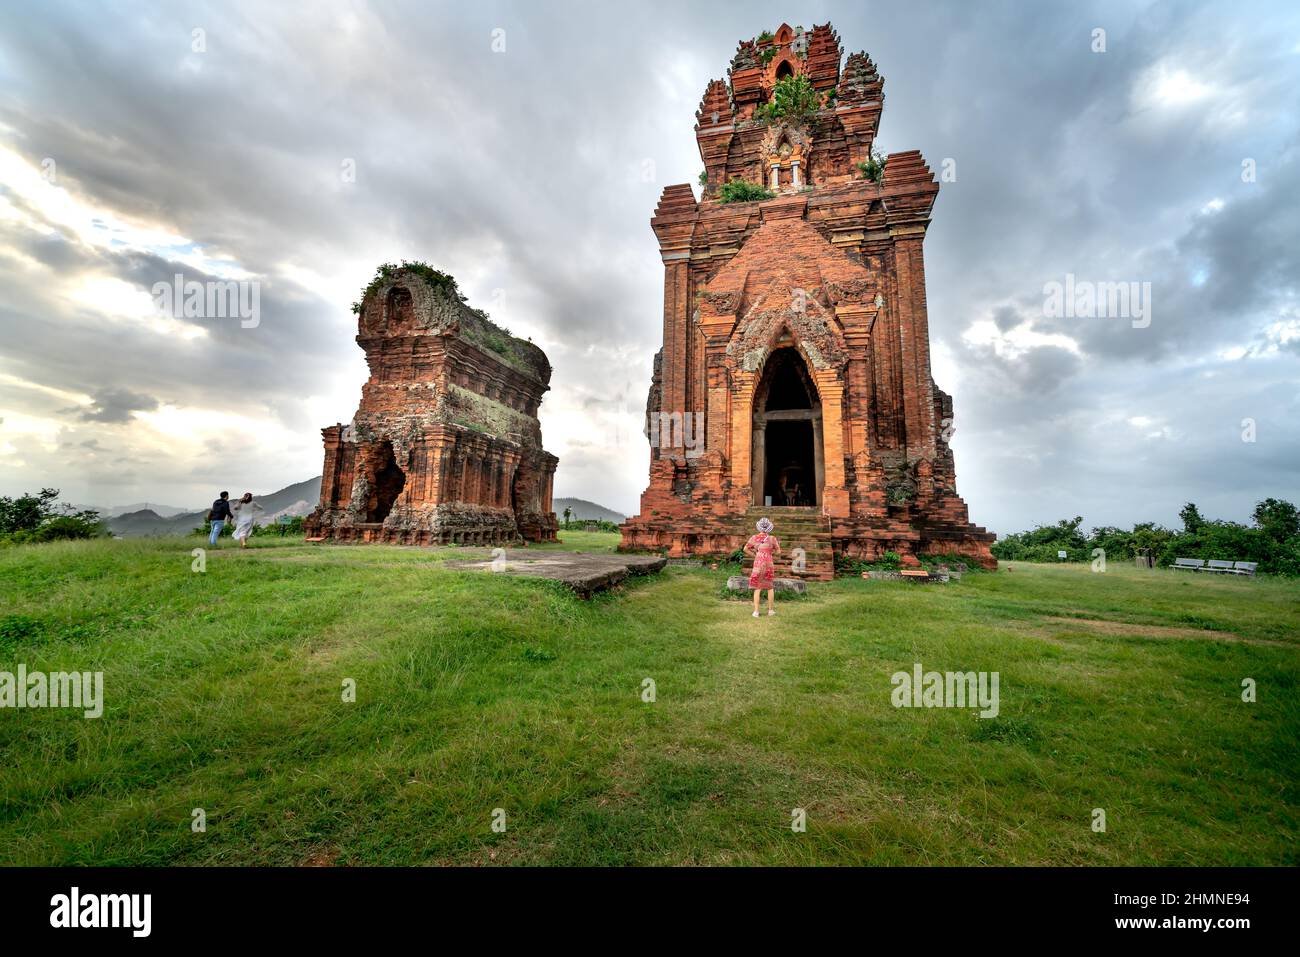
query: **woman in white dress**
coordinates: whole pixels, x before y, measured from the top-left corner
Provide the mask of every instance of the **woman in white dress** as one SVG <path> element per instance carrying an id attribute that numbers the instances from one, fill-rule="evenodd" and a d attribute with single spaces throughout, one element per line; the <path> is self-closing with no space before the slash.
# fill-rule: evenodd
<path id="1" fill-rule="evenodd" d="M 240 542 L 240 547 L 245 549 L 254 526 L 256 514 L 265 511 L 261 503 L 254 502 L 251 492 L 246 492 L 232 509 L 236 519 L 236 525 L 233 537 Z"/>

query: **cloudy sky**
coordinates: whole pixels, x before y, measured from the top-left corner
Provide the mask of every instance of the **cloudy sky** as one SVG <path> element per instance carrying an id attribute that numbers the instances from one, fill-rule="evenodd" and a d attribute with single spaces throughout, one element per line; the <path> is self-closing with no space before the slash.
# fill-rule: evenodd
<path id="1" fill-rule="evenodd" d="M 1194 499 L 1208 515 L 1245 520 L 1254 501 L 1270 494 L 1300 500 L 1300 16 L 1294 3 L 702 3 L 645 3 L 5 4 L 0 17 L 0 495 L 56 485 L 76 503 L 202 505 L 220 489 L 269 491 L 320 473 L 320 427 L 352 417 L 366 373 L 349 307 L 380 261 L 419 258 L 454 273 L 472 303 L 545 348 L 556 371 L 541 414 L 547 447 L 561 457 L 555 490 L 635 513 L 649 455 L 638 429 L 661 322 L 662 270 L 648 220 L 664 185 L 697 180 L 694 113 L 708 80 L 723 75 L 738 40 L 781 25 L 834 22 L 847 52 L 866 49 L 885 76 L 886 102 L 878 145 L 886 152 L 920 148 L 936 172 L 950 161 L 925 247 L 935 380 L 955 397 L 958 483 L 976 521 L 1002 533 L 1080 513 L 1088 525 L 1175 520 L 1180 503 Z M 260 321 L 163 317 L 152 307 L 151 286 L 176 275 L 258 281 Z M 1150 319 L 1051 315 L 1043 287 L 1071 275 L 1081 282 L 1150 282 Z"/>

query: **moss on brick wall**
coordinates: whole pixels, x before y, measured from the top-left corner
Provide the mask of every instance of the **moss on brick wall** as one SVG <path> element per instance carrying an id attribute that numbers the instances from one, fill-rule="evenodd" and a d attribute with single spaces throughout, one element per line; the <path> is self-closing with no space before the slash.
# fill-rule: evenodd
<path id="1" fill-rule="evenodd" d="M 527 448 L 541 449 L 540 427 L 536 419 L 461 386 L 451 384 L 448 388 L 449 395 L 450 421 L 471 429 L 515 442 Z"/>

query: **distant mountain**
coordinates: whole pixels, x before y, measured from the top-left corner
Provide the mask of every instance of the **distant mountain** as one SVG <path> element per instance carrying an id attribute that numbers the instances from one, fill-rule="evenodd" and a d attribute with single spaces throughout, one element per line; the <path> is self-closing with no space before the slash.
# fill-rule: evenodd
<path id="1" fill-rule="evenodd" d="M 203 523 L 208 506 L 200 510 L 164 516 L 149 508 L 109 517 L 106 522 L 113 534 L 124 537 L 167 536 L 186 534 Z M 319 476 L 263 496 L 254 496 L 266 511 L 261 517 L 261 524 L 266 524 L 284 515 L 307 515 L 319 500 L 321 480 Z"/>
<path id="2" fill-rule="evenodd" d="M 131 513 L 143 511 L 150 511 L 163 518 L 168 518 L 193 511 L 192 507 L 183 507 L 144 502 L 126 505 L 106 507 L 96 506 L 77 506 L 77 508 L 87 508 L 95 510 L 104 518 L 116 517 Z"/>
<path id="3" fill-rule="evenodd" d="M 125 537 L 170 536 L 186 534 L 204 523 L 204 516 L 209 506 L 205 505 L 202 509 L 174 511 L 165 506 L 153 506 L 115 514 L 103 512 L 112 534 Z M 265 510 L 259 524 L 269 524 L 283 516 L 308 515 L 319 501 L 322 477 L 318 476 L 265 495 L 254 495 Z M 555 514 L 562 522 L 564 509 L 571 508 L 573 520 L 600 520 L 622 523 L 627 517 L 593 502 L 575 498 L 555 498 L 552 503 Z M 232 498 L 241 494 L 232 489 Z"/>
<path id="4" fill-rule="evenodd" d="M 300 500 L 284 508 L 274 512 L 269 512 L 261 519 L 261 524 L 271 524 L 282 518 L 304 516 L 308 515 L 314 509 L 315 505 L 304 500 Z"/>
<path id="5" fill-rule="evenodd" d="M 109 517 L 106 521 L 114 535 L 125 537 L 137 537 L 154 535 L 177 534 L 169 529 L 173 516 L 164 517 L 148 508 L 136 511 Z"/>
<path id="6" fill-rule="evenodd" d="M 264 496 L 255 496 L 256 500 L 265 508 L 268 515 L 272 514 L 307 515 L 314 509 L 320 498 L 321 476 L 300 482 Z M 290 511 L 295 507 L 301 507 L 302 511 Z"/>
<path id="7" fill-rule="evenodd" d="M 572 509 L 572 519 L 577 520 L 601 520 L 619 523 L 626 521 L 626 516 L 589 501 L 575 498 L 553 498 L 553 510 L 559 520 L 563 521 L 563 512 L 566 507 Z"/>

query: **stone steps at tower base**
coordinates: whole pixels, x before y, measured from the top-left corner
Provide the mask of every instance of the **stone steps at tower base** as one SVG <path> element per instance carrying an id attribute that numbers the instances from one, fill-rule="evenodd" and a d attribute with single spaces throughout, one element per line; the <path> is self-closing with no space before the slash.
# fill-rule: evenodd
<path id="1" fill-rule="evenodd" d="M 773 521 L 774 527 L 773 533 L 781 543 L 782 553 L 777 560 L 776 572 L 778 576 L 794 577 L 806 580 L 828 581 L 834 579 L 834 553 L 829 519 L 821 514 L 820 507 L 752 507 L 744 514 L 742 532 L 746 540 L 756 532 L 755 523 L 764 515 Z M 792 552 L 794 548 L 803 548 L 805 563 L 802 572 L 791 571 Z M 747 576 L 752 569 L 753 558 L 747 558 L 743 565 Z"/>

